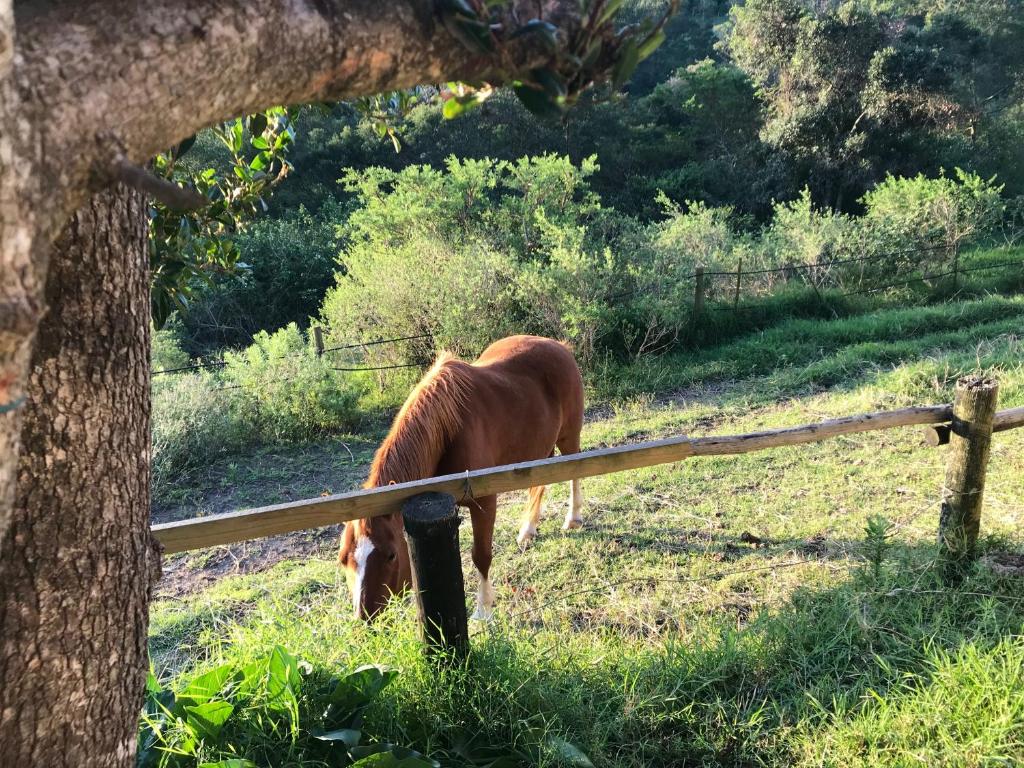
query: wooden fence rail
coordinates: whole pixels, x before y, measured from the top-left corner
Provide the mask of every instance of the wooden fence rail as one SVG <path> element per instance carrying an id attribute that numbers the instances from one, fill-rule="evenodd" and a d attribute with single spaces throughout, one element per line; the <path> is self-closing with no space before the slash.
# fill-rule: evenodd
<path id="1" fill-rule="evenodd" d="M 900 427 L 938 424 L 952 420 L 953 405 L 932 405 L 857 415 L 789 428 L 734 435 L 693 438 L 685 436 L 587 451 L 571 455 L 496 467 L 417 481 L 152 526 L 154 534 L 168 553 L 234 543 L 401 511 L 404 500 L 428 492 L 448 493 L 458 500 L 673 462 L 693 456 L 728 455 L 819 441 L 842 435 Z"/>

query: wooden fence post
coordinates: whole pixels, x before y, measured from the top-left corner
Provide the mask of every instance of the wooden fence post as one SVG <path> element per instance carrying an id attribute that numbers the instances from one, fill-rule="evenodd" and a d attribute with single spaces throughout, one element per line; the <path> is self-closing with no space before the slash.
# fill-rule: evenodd
<path id="1" fill-rule="evenodd" d="M 312 326 L 316 353 L 317 357 L 321 357 L 325 351 L 322 333 L 322 328 L 319 326 Z"/>
<path id="2" fill-rule="evenodd" d="M 694 272 L 695 288 L 692 315 L 691 318 L 691 331 L 695 333 L 704 313 L 705 291 L 705 279 L 703 266 L 697 266 Z"/>
<path id="3" fill-rule="evenodd" d="M 742 265 L 742 257 L 738 261 L 735 289 L 734 300 L 734 310 L 738 305 L 741 287 Z"/>
<path id="4" fill-rule="evenodd" d="M 459 518 L 454 497 L 448 494 L 430 492 L 418 495 L 403 502 L 402 511 L 412 565 L 413 583 L 424 639 L 431 654 L 439 652 L 453 660 L 464 658 L 468 653 L 469 641 L 465 591 L 459 543 Z"/>
<path id="5" fill-rule="evenodd" d="M 942 567 L 947 580 L 956 581 L 962 574 L 965 566 L 973 558 L 979 531 L 986 468 L 988 463 L 998 388 L 998 381 L 982 376 L 970 376 L 958 380 L 956 387 L 946 472 L 942 495 L 938 540 Z"/>

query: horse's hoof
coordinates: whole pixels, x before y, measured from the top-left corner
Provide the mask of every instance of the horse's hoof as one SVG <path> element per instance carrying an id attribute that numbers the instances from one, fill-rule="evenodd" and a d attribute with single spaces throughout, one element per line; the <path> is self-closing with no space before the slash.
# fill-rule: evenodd
<path id="1" fill-rule="evenodd" d="M 583 527 L 583 523 L 582 519 L 570 519 L 565 520 L 562 527 L 563 531 L 575 530 Z"/>
<path id="2" fill-rule="evenodd" d="M 494 611 L 493 607 L 489 608 L 485 608 L 481 606 L 478 606 L 470 618 L 475 621 L 485 622 L 489 622 L 493 620 Z"/>
<path id="3" fill-rule="evenodd" d="M 530 546 L 537 533 L 537 529 L 533 526 L 527 525 L 521 529 L 517 537 L 517 542 L 521 550 L 524 551 Z"/>

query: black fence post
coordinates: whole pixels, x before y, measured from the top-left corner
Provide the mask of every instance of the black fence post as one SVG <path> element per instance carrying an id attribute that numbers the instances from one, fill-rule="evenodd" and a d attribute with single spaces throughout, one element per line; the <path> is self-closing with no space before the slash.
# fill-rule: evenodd
<path id="1" fill-rule="evenodd" d="M 459 543 L 459 519 L 455 499 L 451 495 L 431 492 L 412 497 L 403 504 L 402 511 L 412 565 L 413 582 L 424 640 L 430 653 L 440 653 L 454 660 L 465 658 L 469 649 L 469 639 L 465 592 Z"/>

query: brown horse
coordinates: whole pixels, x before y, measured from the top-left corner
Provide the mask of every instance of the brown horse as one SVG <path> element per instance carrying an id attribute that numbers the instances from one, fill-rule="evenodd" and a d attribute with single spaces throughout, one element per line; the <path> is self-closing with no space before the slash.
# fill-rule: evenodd
<path id="1" fill-rule="evenodd" d="M 442 354 L 407 399 L 376 454 L 365 487 L 374 487 L 553 456 L 556 446 L 561 454 L 578 453 L 583 415 L 583 386 L 579 369 L 569 348 L 554 340 L 531 336 L 512 336 L 494 343 L 472 364 Z M 338 560 L 346 570 L 356 615 L 368 619 L 381 610 L 389 598 L 411 586 L 410 562 L 400 513 L 346 523 Z M 493 495 L 459 501 L 470 510 L 473 532 L 472 558 L 481 579 L 474 618 L 489 619 L 495 597 L 489 576 L 497 498 Z M 525 548 L 537 533 L 545 486 L 530 488 L 528 509 L 517 540 Z M 582 500 L 579 480 L 571 482 L 570 504 L 563 529 L 579 528 Z"/>

